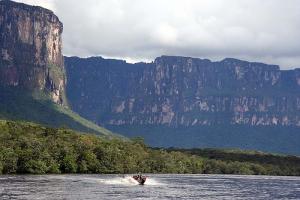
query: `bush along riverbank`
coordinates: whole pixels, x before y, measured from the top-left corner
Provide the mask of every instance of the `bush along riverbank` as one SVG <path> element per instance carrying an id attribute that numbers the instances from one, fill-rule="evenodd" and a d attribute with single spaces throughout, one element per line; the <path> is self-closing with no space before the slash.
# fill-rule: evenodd
<path id="1" fill-rule="evenodd" d="M 137 138 L 132 140 L 109 139 L 90 134 L 83 134 L 65 128 L 57 129 L 46 127 L 31 123 L 6 121 L 0 121 L 0 174 L 38 174 L 81 173 L 134 173 L 138 172 L 149 173 L 178 173 L 233 174 L 276 175 L 289 175 L 300 176 L 300 158 L 293 156 L 284 156 L 240 151 L 228 153 L 228 150 L 204 150 L 196 149 L 192 150 L 172 149 L 153 149 L 146 146 L 141 139 Z"/>

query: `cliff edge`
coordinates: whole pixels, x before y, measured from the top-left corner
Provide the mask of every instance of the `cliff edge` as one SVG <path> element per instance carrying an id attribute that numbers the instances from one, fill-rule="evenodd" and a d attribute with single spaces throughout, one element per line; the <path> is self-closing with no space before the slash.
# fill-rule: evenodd
<path id="1" fill-rule="evenodd" d="M 64 92 L 65 84 L 65 80 L 64 65 L 62 53 L 62 42 L 61 35 L 63 31 L 63 26 L 56 15 L 51 11 L 40 7 L 27 5 L 6 0 L 0 1 L 0 86 L 6 86 L 21 87 L 30 90 L 37 90 L 47 92 L 55 103 L 62 105 L 66 103 Z"/>

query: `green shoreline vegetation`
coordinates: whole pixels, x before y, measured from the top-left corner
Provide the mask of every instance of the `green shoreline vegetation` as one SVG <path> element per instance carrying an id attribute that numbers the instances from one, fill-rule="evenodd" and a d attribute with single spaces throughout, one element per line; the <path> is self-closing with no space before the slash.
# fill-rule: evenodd
<path id="1" fill-rule="evenodd" d="M 110 139 L 96 135 L 80 133 L 69 129 L 60 128 L 60 129 L 47 127 L 27 122 L 19 122 L 0 120 L 0 174 L 41 174 L 80 173 L 101 173 L 110 174 L 135 173 L 139 171 L 146 173 L 177 173 L 222 174 L 276 175 L 281 175 L 300 176 L 300 158 L 295 156 L 287 156 L 266 154 L 258 152 L 252 152 L 233 150 L 195 149 L 190 150 L 178 149 L 153 149 L 146 146 L 141 138 L 136 138 L 130 141 L 118 138 L 114 139 Z"/>

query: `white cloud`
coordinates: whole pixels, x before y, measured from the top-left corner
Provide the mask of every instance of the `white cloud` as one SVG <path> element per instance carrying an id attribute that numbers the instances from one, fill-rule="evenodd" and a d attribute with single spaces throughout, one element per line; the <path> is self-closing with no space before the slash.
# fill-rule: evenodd
<path id="1" fill-rule="evenodd" d="M 277 64 L 281 64 L 284 68 L 300 66 L 300 0 L 294 0 L 184 0 L 87 0 L 83 1 L 65 0 L 35 1 L 29 0 L 25 2 L 32 2 L 53 9 L 64 24 L 64 54 L 81 56 L 98 55 L 103 55 L 107 57 L 114 57 L 127 58 L 131 60 L 149 60 L 163 54 L 191 56 L 204 58 L 219 59 L 226 57 L 232 57 Z"/>
<path id="2" fill-rule="evenodd" d="M 54 1 L 55 0 L 14 0 L 14 1 L 23 3 L 32 5 L 39 6 L 52 10 L 55 10 Z"/>

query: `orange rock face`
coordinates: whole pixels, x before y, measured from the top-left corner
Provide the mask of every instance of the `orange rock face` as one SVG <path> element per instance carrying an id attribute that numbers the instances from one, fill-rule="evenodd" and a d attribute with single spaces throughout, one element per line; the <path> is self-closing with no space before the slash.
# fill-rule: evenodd
<path id="1" fill-rule="evenodd" d="M 65 81 L 63 60 L 62 51 L 62 42 L 61 35 L 63 30 L 63 26 L 56 15 L 51 11 L 40 7 L 32 6 L 5 0 L 0 2 L 0 83 L 3 85 L 23 87 L 30 90 L 43 90 L 49 93 L 53 101 L 59 104 L 63 104 L 64 89 Z"/>

